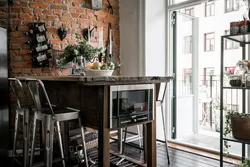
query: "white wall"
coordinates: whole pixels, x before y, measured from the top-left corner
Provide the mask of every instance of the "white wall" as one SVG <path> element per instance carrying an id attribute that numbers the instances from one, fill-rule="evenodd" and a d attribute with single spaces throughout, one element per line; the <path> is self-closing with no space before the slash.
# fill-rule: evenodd
<path id="1" fill-rule="evenodd" d="M 147 0 L 145 1 L 146 9 L 146 36 L 145 40 L 146 44 L 145 49 L 145 73 L 147 76 L 158 75 L 164 76 L 166 72 L 165 68 L 166 62 L 166 0 L 154 0 Z"/>
<path id="2" fill-rule="evenodd" d="M 139 59 L 139 35 L 138 37 L 139 31 L 139 0 L 120 0 L 120 53 L 121 61 L 122 65 L 121 74 L 125 76 L 138 76 L 139 74 L 139 68 L 138 64 L 140 60 Z"/>

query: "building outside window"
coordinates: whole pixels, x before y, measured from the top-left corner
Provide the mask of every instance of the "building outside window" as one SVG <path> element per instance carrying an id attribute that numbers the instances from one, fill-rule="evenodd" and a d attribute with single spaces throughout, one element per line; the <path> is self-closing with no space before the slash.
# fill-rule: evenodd
<path id="1" fill-rule="evenodd" d="M 185 8 L 184 12 L 185 14 L 190 16 L 194 16 L 194 8 Z M 191 18 L 185 17 L 184 18 L 185 21 L 191 20 Z"/>
<path id="2" fill-rule="evenodd" d="M 204 47 L 205 47 L 204 51 L 214 51 L 215 41 L 215 34 L 213 33 L 207 33 L 205 34 L 204 35 L 204 44 L 205 42 Z"/>
<path id="3" fill-rule="evenodd" d="M 239 47 L 239 43 L 237 42 L 233 42 L 235 41 L 225 39 L 225 48 L 226 50 L 233 49 L 238 49 Z M 229 35 L 230 33 L 230 31 L 229 30 L 225 30 L 225 35 Z"/>
<path id="4" fill-rule="evenodd" d="M 239 9 L 239 0 L 225 0 L 225 12 L 227 12 L 238 11 Z"/>
<path id="5" fill-rule="evenodd" d="M 184 39 L 184 54 L 187 54 L 192 53 L 192 36 L 185 36 Z"/>
<path id="6" fill-rule="evenodd" d="M 205 17 L 214 16 L 215 14 L 215 6 L 214 2 L 208 2 L 206 3 L 205 4 Z"/>

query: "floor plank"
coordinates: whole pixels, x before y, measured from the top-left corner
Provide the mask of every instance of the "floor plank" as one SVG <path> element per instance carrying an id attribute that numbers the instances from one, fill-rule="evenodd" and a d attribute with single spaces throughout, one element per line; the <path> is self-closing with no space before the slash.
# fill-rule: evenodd
<path id="1" fill-rule="evenodd" d="M 195 154 L 183 151 L 177 149 L 169 148 L 170 164 L 169 166 L 168 164 L 165 146 L 158 146 L 157 149 L 157 167 L 219 167 L 219 161 L 215 159 L 209 158 Z M 139 161 L 144 161 L 143 154 L 143 152 L 138 149 L 134 148 L 130 146 L 126 145 L 124 153 L 125 155 L 135 159 Z M 110 148 L 114 151 L 117 151 L 117 143 L 112 143 Z M 233 167 L 233 165 L 228 163 L 224 163 L 224 167 Z"/>

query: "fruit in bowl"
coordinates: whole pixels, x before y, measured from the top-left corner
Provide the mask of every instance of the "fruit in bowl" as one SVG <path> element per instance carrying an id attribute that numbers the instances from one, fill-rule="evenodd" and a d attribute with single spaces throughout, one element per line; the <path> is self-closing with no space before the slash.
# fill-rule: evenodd
<path id="1" fill-rule="evenodd" d="M 84 73 L 88 76 L 112 76 L 113 73 L 116 67 L 116 65 L 112 62 L 104 63 L 96 62 L 94 63 L 90 63 L 86 66 L 85 70 L 86 72 Z"/>

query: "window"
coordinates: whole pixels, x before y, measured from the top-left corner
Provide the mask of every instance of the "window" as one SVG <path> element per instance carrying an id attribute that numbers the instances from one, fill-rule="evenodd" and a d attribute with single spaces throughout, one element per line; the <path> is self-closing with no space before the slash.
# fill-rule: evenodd
<path id="1" fill-rule="evenodd" d="M 225 42 L 225 48 L 226 50 L 233 49 L 238 49 L 239 47 L 239 43 L 235 42 L 231 40 L 226 39 Z M 225 35 L 229 35 L 230 33 L 230 31 L 229 30 L 225 30 Z"/>
<path id="2" fill-rule="evenodd" d="M 215 6 L 214 2 L 210 3 L 212 2 L 209 3 L 208 1 L 206 4 L 205 2 L 205 17 L 214 16 L 215 14 Z"/>
<path id="3" fill-rule="evenodd" d="M 239 0 L 225 0 L 225 12 L 230 12 L 239 10 Z"/>
<path id="4" fill-rule="evenodd" d="M 192 36 L 185 36 L 184 39 L 184 53 L 187 54 L 192 53 Z"/>
<path id="5" fill-rule="evenodd" d="M 194 8 L 185 8 L 184 12 L 185 14 L 190 16 L 194 16 Z M 188 17 L 184 17 L 185 22 L 186 21 L 190 20 L 192 19 Z"/>
<path id="6" fill-rule="evenodd" d="M 208 51 L 214 51 L 215 41 L 215 34 L 213 33 L 208 33 L 204 35 L 205 41 L 205 49 L 203 50 Z"/>

